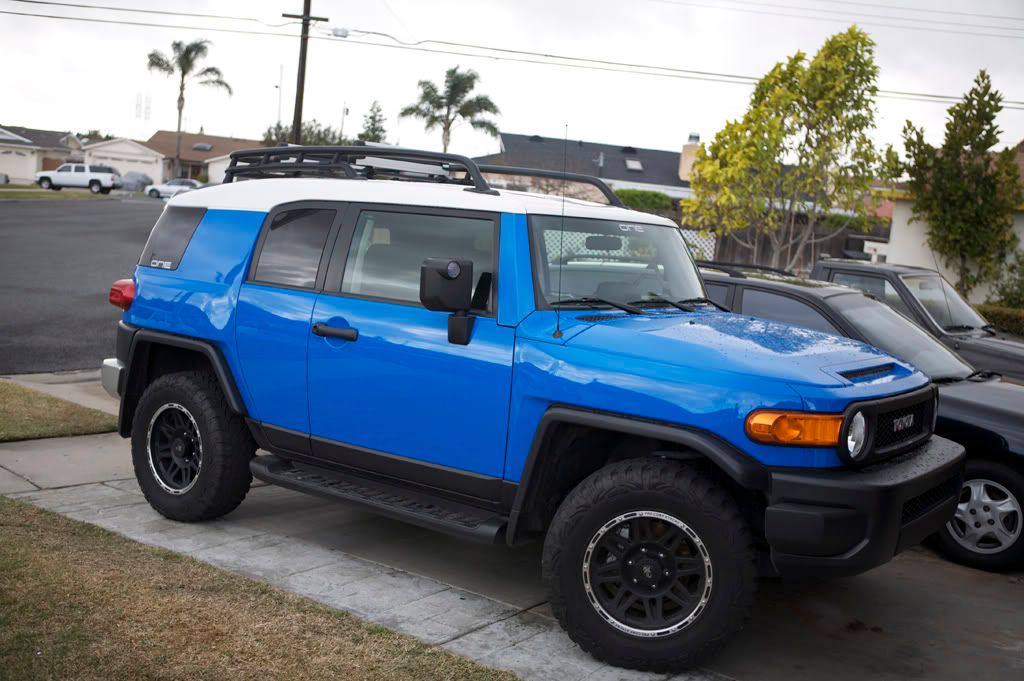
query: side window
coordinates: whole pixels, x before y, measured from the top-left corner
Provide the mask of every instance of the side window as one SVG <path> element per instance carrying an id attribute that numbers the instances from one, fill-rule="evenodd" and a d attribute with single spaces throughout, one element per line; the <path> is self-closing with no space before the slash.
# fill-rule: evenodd
<path id="1" fill-rule="evenodd" d="M 83 165 L 74 165 L 74 170 L 72 171 L 77 173 L 81 172 L 85 172 L 85 166 Z"/>
<path id="2" fill-rule="evenodd" d="M 742 298 L 742 313 L 749 315 L 787 323 L 839 335 L 839 331 L 815 309 L 804 303 L 789 297 L 754 289 L 745 289 Z"/>
<path id="3" fill-rule="evenodd" d="M 72 166 L 67 164 L 65 164 L 58 167 L 57 172 L 61 172 L 62 173 L 67 172 L 71 172 L 72 168 Z"/>
<path id="4" fill-rule="evenodd" d="M 431 257 L 445 257 L 473 260 L 475 300 L 490 299 L 493 293 L 493 275 L 495 271 L 495 222 L 487 218 L 432 215 L 364 210 L 358 219 L 344 270 L 341 289 L 343 293 L 407 302 L 419 303 L 420 268 L 424 260 Z M 490 291 L 477 291 L 484 272 L 492 274 L 483 284 L 490 282 Z M 492 307 L 488 301 L 487 310 Z"/>
<path id="5" fill-rule="evenodd" d="M 283 211 L 274 216 L 266 234 L 251 279 L 255 282 L 303 288 L 314 288 L 324 248 L 336 215 L 336 210 L 308 208 Z"/>
<path id="6" fill-rule="evenodd" d="M 705 281 L 705 287 L 709 298 L 718 305 L 727 306 L 727 303 L 729 291 L 729 286 L 724 284 L 714 283 Z"/>
<path id="7" fill-rule="evenodd" d="M 914 318 L 913 314 L 901 298 L 893 285 L 888 281 L 880 277 L 840 272 L 835 272 L 832 277 L 832 282 L 859 289 L 877 298 L 910 319 Z"/>
<path id="8" fill-rule="evenodd" d="M 186 207 L 167 207 L 153 228 L 141 255 L 139 265 L 171 270 L 176 269 L 196 229 L 206 212 L 206 208 Z"/>

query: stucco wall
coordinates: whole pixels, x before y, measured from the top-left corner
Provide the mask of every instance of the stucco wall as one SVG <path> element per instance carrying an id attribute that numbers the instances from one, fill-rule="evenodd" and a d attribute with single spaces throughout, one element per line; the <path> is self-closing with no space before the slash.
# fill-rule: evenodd
<path id="1" fill-rule="evenodd" d="M 122 174 L 130 172 L 143 172 L 158 183 L 164 180 L 163 165 L 163 157 L 159 153 L 127 140 L 119 140 L 85 149 L 85 162 L 112 166 Z"/>
<path id="2" fill-rule="evenodd" d="M 224 172 L 230 164 L 230 157 L 220 157 L 218 158 L 210 159 L 207 164 L 207 171 L 208 179 L 210 184 L 219 184 L 223 182 L 224 178 Z"/>
<path id="3" fill-rule="evenodd" d="M 944 275 L 949 281 L 954 282 L 956 278 L 952 270 L 944 266 L 941 256 L 932 252 L 927 243 L 927 223 L 911 219 L 913 201 L 905 199 L 898 199 L 895 205 L 889 242 L 886 254 L 887 262 L 901 264 L 921 266 L 936 269 Z M 973 290 L 970 299 L 972 303 L 984 302 L 990 293 L 990 286 L 982 285 Z M 1024 212 L 1016 212 L 1014 223 L 1014 230 L 1024 245 Z"/>

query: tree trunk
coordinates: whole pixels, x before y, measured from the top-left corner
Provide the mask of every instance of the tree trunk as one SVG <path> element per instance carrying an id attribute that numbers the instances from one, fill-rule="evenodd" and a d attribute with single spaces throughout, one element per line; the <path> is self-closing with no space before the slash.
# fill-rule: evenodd
<path id="1" fill-rule="evenodd" d="M 177 111 L 176 148 L 175 153 L 174 178 L 180 177 L 180 173 L 181 167 L 180 163 L 181 141 L 181 132 L 184 102 L 184 75 L 182 78 L 179 89 L 179 96 L 177 102 Z"/>
<path id="2" fill-rule="evenodd" d="M 447 125 L 442 128 L 442 138 L 443 152 L 447 153 L 450 141 L 450 126 Z"/>

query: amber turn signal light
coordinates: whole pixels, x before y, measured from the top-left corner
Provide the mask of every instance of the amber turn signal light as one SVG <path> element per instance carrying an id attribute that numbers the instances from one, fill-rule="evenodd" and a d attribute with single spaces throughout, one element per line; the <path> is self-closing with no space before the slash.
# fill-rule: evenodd
<path id="1" fill-rule="evenodd" d="M 833 447 L 837 445 L 843 421 L 843 414 L 823 414 L 767 410 L 758 410 L 749 414 L 746 420 L 746 430 L 748 437 L 757 442 L 780 445 Z"/>

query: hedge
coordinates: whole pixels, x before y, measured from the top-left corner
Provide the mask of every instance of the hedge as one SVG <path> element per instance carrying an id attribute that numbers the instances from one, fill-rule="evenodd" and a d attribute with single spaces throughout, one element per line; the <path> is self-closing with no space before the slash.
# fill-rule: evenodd
<path id="1" fill-rule="evenodd" d="M 995 327 L 1018 336 L 1024 337 L 1024 309 L 1007 307 L 990 304 L 980 304 L 975 306 L 980 313 Z"/>
<path id="2" fill-rule="evenodd" d="M 621 189 L 614 191 L 627 207 L 635 210 L 647 212 L 671 212 L 674 207 L 671 198 L 665 194 L 657 191 L 630 189 Z"/>

